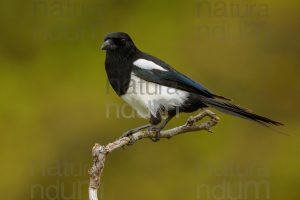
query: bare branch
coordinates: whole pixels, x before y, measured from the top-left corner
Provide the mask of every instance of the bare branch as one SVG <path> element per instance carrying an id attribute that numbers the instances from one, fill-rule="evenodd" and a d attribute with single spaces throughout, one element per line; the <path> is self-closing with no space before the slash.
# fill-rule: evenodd
<path id="1" fill-rule="evenodd" d="M 140 131 L 131 135 L 133 136 L 120 138 L 115 141 L 104 146 L 98 145 L 100 144 L 95 144 L 92 150 L 93 161 L 93 165 L 89 171 L 90 176 L 89 191 L 89 200 L 98 200 L 97 193 L 99 187 L 101 182 L 101 175 L 103 171 L 106 158 L 107 155 L 114 150 L 127 145 L 132 145 L 137 141 L 144 138 L 154 138 L 156 134 L 155 132 L 147 131 Z M 195 116 L 190 117 L 185 124 L 171 129 L 160 131 L 160 138 L 170 138 L 176 135 L 184 133 L 205 130 L 211 132 L 211 128 L 217 124 L 220 120 L 218 116 L 214 113 L 208 110 L 204 110 L 204 111 Z M 195 123 L 201 120 L 206 116 L 210 118 L 210 120 L 204 122 L 199 125 Z"/>

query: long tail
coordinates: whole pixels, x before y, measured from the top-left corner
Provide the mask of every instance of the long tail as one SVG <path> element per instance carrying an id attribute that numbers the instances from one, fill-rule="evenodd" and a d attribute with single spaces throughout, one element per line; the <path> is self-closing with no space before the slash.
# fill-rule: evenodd
<path id="1" fill-rule="evenodd" d="M 255 121 L 263 125 L 267 126 L 267 124 L 272 124 L 278 126 L 283 125 L 283 124 L 277 121 L 275 121 L 266 117 L 261 116 L 253 113 L 248 110 L 237 105 L 231 104 L 233 103 L 226 102 L 216 99 L 211 98 L 201 97 L 201 101 L 206 105 L 214 108 L 222 112 L 246 119 Z"/>

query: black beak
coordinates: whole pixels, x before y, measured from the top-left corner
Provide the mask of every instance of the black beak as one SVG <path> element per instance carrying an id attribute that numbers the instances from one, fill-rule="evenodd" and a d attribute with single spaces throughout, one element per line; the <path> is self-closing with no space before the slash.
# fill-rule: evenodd
<path id="1" fill-rule="evenodd" d="M 106 39 L 108 40 L 105 40 L 101 47 L 102 50 L 112 50 L 116 49 L 116 46 L 111 39 Z"/>

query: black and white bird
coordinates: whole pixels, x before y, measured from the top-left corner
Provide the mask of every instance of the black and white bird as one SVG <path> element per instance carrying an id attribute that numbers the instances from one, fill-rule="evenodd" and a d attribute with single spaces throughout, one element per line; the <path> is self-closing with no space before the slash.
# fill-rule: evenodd
<path id="1" fill-rule="evenodd" d="M 105 67 L 109 81 L 112 87 L 119 96 L 134 108 L 141 117 L 150 119 L 149 123 L 126 132 L 123 136 L 128 136 L 140 130 L 148 128 L 149 130 L 156 131 L 157 135 L 156 140 L 159 140 L 159 133 L 176 114 L 182 112 L 193 112 L 201 108 L 212 107 L 220 111 L 240 117 L 258 122 L 264 125 L 270 124 L 277 125 L 284 125 L 281 123 L 273 120 L 253 113 L 246 109 L 229 102 L 230 100 L 222 96 L 220 96 L 210 91 L 202 85 L 182 74 L 163 61 L 155 57 L 140 51 L 136 46 L 128 34 L 121 32 L 115 32 L 107 35 L 104 40 L 101 49 L 106 51 Z M 162 122 L 164 115 L 167 118 Z"/>

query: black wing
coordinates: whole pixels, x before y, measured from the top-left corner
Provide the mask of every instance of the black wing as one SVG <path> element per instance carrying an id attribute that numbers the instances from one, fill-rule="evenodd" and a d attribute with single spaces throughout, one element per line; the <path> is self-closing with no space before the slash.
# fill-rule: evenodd
<path id="1" fill-rule="evenodd" d="M 163 62 L 164 66 L 160 65 L 161 66 L 168 71 L 164 71 L 155 69 L 150 70 L 144 69 L 134 66 L 132 70 L 133 73 L 140 78 L 144 80 L 162 85 L 170 87 L 177 89 L 180 89 L 189 92 L 202 95 L 203 96 L 211 98 L 218 98 L 226 100 L 230 100 L 229 99 L 215 94 L 211 92 L 203 86 L 200 84 L 192 80 L 186 76 L 175 70 L 169 66 L 164 63 Z"/>

